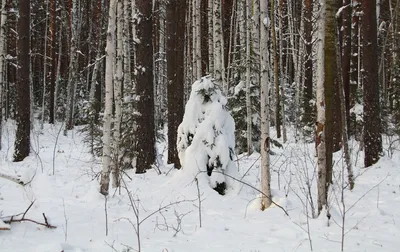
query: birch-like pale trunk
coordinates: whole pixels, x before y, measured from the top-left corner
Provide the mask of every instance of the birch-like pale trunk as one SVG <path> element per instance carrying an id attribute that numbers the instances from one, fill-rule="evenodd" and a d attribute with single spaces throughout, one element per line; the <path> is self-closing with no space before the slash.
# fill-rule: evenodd
<path id="1" fill-rule="evenodd" d="M 124 17 L 124 11 L 123 0 L 118 0 L 117 3 L 116 21 L 117 23 L 116 32 L 117 30 L 116 39 L 116 62 L 114 88 L 114 98 L 115 114 L 114 118 L 113 141 L 113 155 L 114 159 L 111 172 L 112 176 L 112 184 L 113 188 L 119 187 L 120 183 L 119 175 L 120 171 L 120 147 L 119 145 L 121 137 L 121 131 L 122 109 L 122 95 L 121 90 L 123 82 L 124 75 L 123 74 L 123 61 L 124 57 L 123 48 L 124 44 L 123 43 Z"/>
<path id="2" fill-rule="evenodd" d="M 100 184 L 100 193 L 104 195 L 108 195 L 110 177 L 111 167 L 111 144 L 112 140 L 111 135 L 111 128 L 113 104 L 113 84 L 114 66 L 113 66 L 115 55 L 115 35 L 116 26 L 115 28 L 116 14 L 116 0 L 110 0 L 109 15 L 108 27 L 107 34 L 106 57 L 105 84 L 105 109 L 104 113 L 103 136 L 103 145 L 102 168 Z"/>
<path id="3" fill-rule="evenodd" d="M 317 58 L 316 62 L 317 68 L 316 73 L 317 81 L 316 92 L 316 96 L 317 104 L 316 102 L 317 112 L 316 135 L 316 139 L 318 173 L 317 188 L 318 186 L 318 214 L 320 214 L 323 208 L 327 208 L 327 188 L 326 184 L 328 183 L 327 178 L 326 155 L 325 132 L 325 92 L 324 88 L 325 76 L 325 67 L 324 63 L 325 59 L 325 48 L 326 10 L 326 0 L 320 0 L 320 7 L 318 19 L 318 30 L 317 37 L 318 35 Z"/>
<path id="4" fill-rule="evenodd" d="M 237 1 L 234 1 L 233 4 L 232 11 L 230 28 L 231 32 L 229 34 L 229 47 L 228 54 L 227 80 L 229 83 L 231 80 L 231 70 L 232 56 L 232 52 L 234 49 L 236 45 L 236 36 L 237 28 L 236 30 L 237 16 Z"/>
<path id="5" fill-rule="evenodd" d="M 247 117 L 246 115 L 247 133 L 246 131 L 247 139 L 247 153 L 250 157 L 253 151 L 252 134 L 252 112 L 251 95 L 250 97 L 251 91 L 251 60 L 250 41 L 251 37 L 250 35 L 252 27 L 251 25 L 251 21 L 250 8 L 252 0 L 247 0 L 246 7 L 246 26 L 247 24 L 246 31 L 246 109 Z"/>
<path id="6" fill-rule="evenodd" d="M 270 206 L 272 202 L 270 185 L 271 181 L 270 168 L 270 163 L 269 150 L 270 146 L 269 125 L 270 127 L 269 118 L 269 110 L 270 106 L 269 101 L 269 87 L 268 68 L 269 64 L 268 55 L 268 31 L 269 27 L 268 10 L 268 0 L 262 0 L 260 3 L 260 21 L 262 25 L 260 25 L 260 49 L 261 83 L 261 94 L 260 98 L 261 106 L 261 189 L 262 193 L 261 204 L 261 210 L 264 210 Z"/>
<path id="7" fill-rule="evenodd" d="M 5 73 L 6 75 L 5 66 L 5 60 L 7 52 L 6 51 L 6 35 L 5 37 L 6 32 L 7 14 L 6 6 L 6 2 L 7 1 L 3 0 L 1 5 L 0 12 L 1 12 L 0 19 L 0 151 L 2 148 L 2 139 L 3 117 L 3 98 L 4 96 L 3 91 L 3 87 L 5 84 Z"/>
<path id="8" fill-rule="evenodd" d="M 257 57 L 260 53 L 260 0 L 252 0 L 253 4 L 252 2 L 253 7 L 252 14 L 253 23 L 251 37 L 251 44 L 252 50 L 256 56 L 254 60 L 255 64 L 259 64 L 259 57 Z M 252 78 L 254 82 L 252 83 L 255 85 L 259 85 L 260 79 L 260 74 L 257 72 L 252 71 Z"/>
<path id="9" fill-rule="evenodd" d="M 221 0 L 213 0 L 213 33 L 214 65 L 214 77 L 217 84 L 221 87 L 225 94 L 227 93 L 227 88 L 224 82 L 224 78 L 223 73 L 224 75 L 223 54 L 223 39 L 222 26 Z"/>

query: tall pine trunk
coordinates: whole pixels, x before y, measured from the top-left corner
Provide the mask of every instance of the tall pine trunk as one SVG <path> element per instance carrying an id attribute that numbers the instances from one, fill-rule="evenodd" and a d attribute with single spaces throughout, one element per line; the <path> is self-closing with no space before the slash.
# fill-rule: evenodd
<path id="1" fill-rule="evenodd" d="M 362 3 L 362 9 L 364 14 L 362 20 L 362 29 L 363 47 L 362 54 L 364 82 L 363 81 L 364 116 L 364 137 L 365 153 L 364 164 L 366 168 L 376 163 L 379 159 L 382 148 L 381 126 L 379 94 L 380 94 L 379 86 L 378 71 L 377 35 L 376 12 L 376 5 L 373 1 L 365 0 Z"/>
<path id="2" fill-rule="evenodd" d="M 30 9 L 30 0 L 26 0 L 24 1 L 19 1 L 18 35 L 18 46 L 17 61 L 19 67 L 17 71 L 17 100 L 16 117 L 17 127 L 15 143 L 14 162 L 22 161 L 25 157 L 29 156 L 30 148 L 30 112 L 31 99 L 30 82 Z"/>
<path id="3" fill-rule="evenodd" d="M 137 89 L 137 94 L 139 97 L 138 106 L 137 135 L 137 148 L 138 154 L 136 168 L 136 173 L 144 173 L 146 169 L 150 169 L 155 160 L 155 135 L 154 112 L 154 96 L 153 73 L 153 45 L 152 41 L 153 35 L 153 15 L 152 11 L 153 7 L 152 1 L 144 0 L 137 0 L 136 3 L 137 11 L 139 12 L 140 22 L 136 25 L 137 35 L 140 42 L 136 44 L 136 55 L 138 70 L 136 77 Z"/>
<path id="4" fill-rule="evenodd" d="M 177 0 L 175 1 L 170 1 L 167 6 L 167 66 L 168 86 L 167 90 L 168 102 L 168 163 L 174 163 L 176 168 L 180 168 L 181 166 L 176 148 L 178 127 L 182 120 L 184 112 L 184 104 L 183 100 L 184 94 L 184 50 L 185 32 L 186 0 Z"/>

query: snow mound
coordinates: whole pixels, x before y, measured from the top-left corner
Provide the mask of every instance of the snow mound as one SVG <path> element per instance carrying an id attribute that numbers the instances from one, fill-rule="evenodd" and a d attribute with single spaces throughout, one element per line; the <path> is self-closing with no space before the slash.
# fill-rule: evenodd
<path id="1" fill-rule="evenodd" d="M 183 120 L 178 129 L 177 148 L 180 160 L 184 170 L 197 177 L 201 181 L 206 178 L 205 173 L 208 175 L 208 181 L 211 187 L 217 190 L 220 194 L 224 194 L 226 183 L 225 174 L 231 174 L 235 169 L 235 165 L 233 161 L 234 155 L 235 139 L 234 135 L 235 129 L 235 124 L 233 119 L 226 107 L 227 100 L 217 85 L 216 85 L 208 75 L 193 83 L 191 94 L 185 108 L 185 112 Z M 222 190 L 218 189 L 221 185 Z"/>

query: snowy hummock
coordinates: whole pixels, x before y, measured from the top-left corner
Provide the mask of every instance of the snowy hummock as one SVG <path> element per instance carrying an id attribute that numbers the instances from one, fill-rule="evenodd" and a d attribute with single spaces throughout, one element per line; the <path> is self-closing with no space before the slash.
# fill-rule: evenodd
<path id="1" fill-rule="evenodd" d="M 222 95 L 221 90 L 214 83 L 210 77 L 204 77 L 193 84 L 191 94 L 185 108 L 185 112 L 183 120 L 178 129 L 177 147 L 180 160 L 184 170 L 189 172 L 196 176 L 204 177 L 203 175 L 207 172 L 207 168 L 214 167 L 214 172 L 211 172 L 209 180 L 211 187 L 215 188 L 218 184 L 226 181 L 222 173 L 229 173 L 236 168 L 233 160 L 234 156 L 235 140 L 234 132 L 235 128 L 234 120 L 226 108 L 227 101 L 226 97 Z"/>

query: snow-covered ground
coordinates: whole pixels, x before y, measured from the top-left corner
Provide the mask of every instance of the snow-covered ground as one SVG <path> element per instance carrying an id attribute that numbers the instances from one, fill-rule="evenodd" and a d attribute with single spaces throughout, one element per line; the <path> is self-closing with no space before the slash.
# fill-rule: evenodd
<path id="1" fill-rule="evenodd" d="M 0 173 L 19 175 L 25 181 L 30 181 L 29 185 L 23 187 L 15 183 L 0 178 L 0 216 L 4 218 L 24 212 L 31 203 L 35 201 L 25 217 L 44 223 L 43 212 L 55 229 L 50 229 L 30 222 L 12 223 L 10 231 L 0 231 L 0 252 L 74 252 L 80 251 L 91 252 L 134 251 L 139 247 L 135 230 L 137 221 L 127 189 L 139 212 L 141 252 L 230 251 L 234 252 L 297 251 L 323 251 L 341 251 L 342 223 L 341 182 L 335 182 L 330 193 L 331 218 L 328 222 L 325 213 L 313 220 L 309 201 L 316 205 L 316 186 L 314 144 L 288 143 L 282 149 L 274 148 L 271 162 L 272 168 L 272 187 L 275 202 L 285 209 L 289 216 L 279 207 L 274 206 L 263 212 L 259 210 L 258 192 L 247 185 L 237 182 L 222 196 L 205 184 L 200 184 L 202 228 L 199 221 L 198 190 L 193 177 L 181 170 L 175 170 L 167 165 L 160 166 L 161 175 L 155 168 L 142 175 L 136 175 L 132 170 L 123 175 L 127 187 L 112 191 L 106 202 L 104 197 L 98 193 L 98 174 L 101 168 L 100 159 L 93 159 L 82 142 L 82 136 L 76 131 L 70 132 L 68 138 L 59 133 L 61 124 L 54 126 L 46 125 L 43 131 L 34 130 L 32 136 L 32 155 L 20 163 L 12 163 L 14 126 L 9 121 L 3 131 L 3 148 L 0 152 Z M 395 151 L 392 157 L 387 156 L 387 141 L 385 141 L 385 155 L 374 168 L 362 169 L 362 153 L 355 142 L 350 143 L 353 149 L 352 161 L 355 165 L 356 183 L 354 191 L 344 190 L 344 199 L 346 210 L 344 251 L 400 251 L 400 153 Z M 259 154 L 248 156 L 239 156 L 237 162 L 240 178 L 248 184 L 260 189 Z M 335 153 L 335 181 L 341 181 L 340 176 L 343 159 Z M 107 222 L 105 216 L 105 202 L 107 211 Z M 306 184 L 312 185 L 309 192 Z M 158 148 L 164 150 L 161 143 Z"/>

